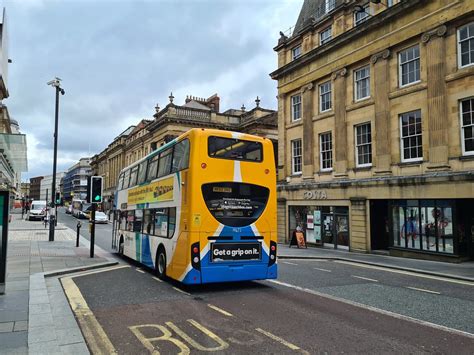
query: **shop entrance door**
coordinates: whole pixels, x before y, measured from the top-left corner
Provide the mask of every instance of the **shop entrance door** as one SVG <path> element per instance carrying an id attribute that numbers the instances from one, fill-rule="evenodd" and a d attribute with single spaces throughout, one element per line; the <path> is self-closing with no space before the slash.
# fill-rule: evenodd
<path id="1" fill-rule="evenodd" d="M 388 212 L 388 200 L 370 200 L 370 220 L 371 250 L 388 250 L 390 241 L 389 227 Z"/>
<path id="2" fill-rule="evenodd" d="M 324 245 L 328 247 L 333 247 L 336 249 L 349 249 L 349 228 L 348 209 L 345 207 L 341 207 L 334 213 L 327 214 L 323 214 L 322 221 L 323 235 Z"/>

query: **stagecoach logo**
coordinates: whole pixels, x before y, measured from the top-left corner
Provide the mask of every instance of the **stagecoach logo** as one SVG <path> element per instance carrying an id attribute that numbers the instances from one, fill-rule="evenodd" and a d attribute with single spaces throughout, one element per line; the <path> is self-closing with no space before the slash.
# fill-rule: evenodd
<path id="1" fill-rule="evenodd" d="M 131 189 L 128 193 L 128 204 L 133 204 L 150 203 L 164 201 L 173 200 L 173 194 L 174 178 L 173 177 L 151 183 L 147 185 Z"/>
<path id="2" fill-rule="evenodd" d="M 304 191 L 303 194 L 303 198 L 309 200 L 314 200 L 327 199 L 327 194 L 325 190 L 313 190 L 311 191 Z"/>

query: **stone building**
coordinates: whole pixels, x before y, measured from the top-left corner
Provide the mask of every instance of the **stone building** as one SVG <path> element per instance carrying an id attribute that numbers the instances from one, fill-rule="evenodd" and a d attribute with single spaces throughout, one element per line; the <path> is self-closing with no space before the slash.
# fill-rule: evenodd
<path id="1" fill-rule="evenodd" d="M 451 261 L 474 257 L 474 93 L 474 2 L 466 0 L 455 1 L 387 0 L 377 1 L 325 0 L 305 0 L 295 26 L 291 34 L 282 33 L 275 50 L 278 54 L 278 67 L 270 76 L 278 81 L 279 135 L 279 239 L 285 241 L 298 224 L 304 228 L 308 242 L 363 252 L 374 252 Z"/>
<path id="2" fill-rule="evenodd" d="M 39 198 L 40 200 L 51 201 L 53 174 L 42 177 L 40 184 L 40 194 Z M 65 175 L 65 172 L 58 172 L 56 175 L 56 185 L 55 190 L 60 193 L 60 185 L 61 179 L 63 179 Z"/>
<path id="3" fill-rule="evenodd" d="M 104 177 L 104 195 L 106 202 L 105 210 L 112 208 L 113 196 L 120 171 L 125 167 L 142 158 L 162 145 L 192 128 L 199 127 L 237 131 L 267 137 L 275 143 L 275 153 L 278 136 L 276 111 L 262 108 L 258 96 L 255 102 L 255 107 L 248 112 L 244 106 L 239 109 L 230 109 L 220 113 L 220 97 L 216 94 L 206 99 L 187 95 L 184 105 L 176 105 L 172 93 L 169 97 L 169 102 L 163 109 L 156 105 L 152 120 L 143 119 L 135 126 L 130 127 L 120 135 L 104 150 L 91 158 L 91 166 L 94 173 Z"/>
<path id="4" fill-rule="evenodd" d="M 30 192 L 29 196 L 31 200 L 40 200 L 41 182 L 42 181 L 44 177 L 43 176 L 40 176 L 36 177 L 30 178 Z"/>
<path id="5" fill-rule="evenodd" d="M 87 191 L 87 178 L 91 175 L 90 158 L 81 158 L 78 162 L 68 169 L 64 176 L 63 181 L 63 191 L 61 195 L 66 202 L 70 202 L 74 199 L 86 199 Z"/>

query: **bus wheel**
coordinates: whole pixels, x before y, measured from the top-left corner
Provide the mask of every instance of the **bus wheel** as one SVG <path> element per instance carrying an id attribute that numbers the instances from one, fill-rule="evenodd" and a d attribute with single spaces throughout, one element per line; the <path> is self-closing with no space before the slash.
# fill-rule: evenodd
<path id="1" fill-rule="evenodd" d="M 158 277 L 159 278 L 163 280 L 166 278 L 166 256 L 165 251 L 163 248 L 159 248 L 157 255 L 156 262 L 155 272 Z"/>
<path id="2" fill-rule="evenodd" d="M 121 236 L 119 244 L 118 253 L 121 256 L 123 256 L 124 252 L 124 245 L 123 236 Z"/>

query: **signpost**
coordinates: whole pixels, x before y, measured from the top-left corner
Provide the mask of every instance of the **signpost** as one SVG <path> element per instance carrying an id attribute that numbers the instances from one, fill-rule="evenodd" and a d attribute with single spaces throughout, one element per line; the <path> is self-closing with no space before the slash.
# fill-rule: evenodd
<path id="1" fill-rule="evenodd" d="M 8 229 L 9 207 L 9 195 L 8 191 L 0 191 L 0 254 L 0 294 L 4 294 L 5 292 L 6 275 L 7 257 L 7 251 Z"/>

